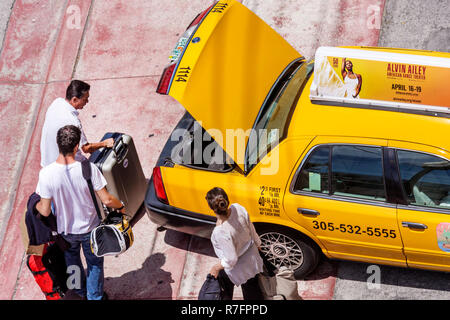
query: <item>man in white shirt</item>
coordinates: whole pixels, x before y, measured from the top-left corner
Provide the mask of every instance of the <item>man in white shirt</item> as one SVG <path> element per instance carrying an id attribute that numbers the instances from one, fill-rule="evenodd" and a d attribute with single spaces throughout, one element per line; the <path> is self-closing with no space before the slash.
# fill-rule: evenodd
<path id="1" fill-rule="evenodd" d="M 73 291 L 89 300 L 98 300 L 104 297 L 103 286 L 104 281 L 103 264 L 103 258 L 96 257 L 92 252 L 90 246 L 90 232 L 100 223 L 87 182 L 83 177 L 81 163 L 75 159 L 82 133 L 78 127 L 73 125 L 67 125 L 58 130 L 56 138 L 59 154 L 56 160 L 40 170 L 37 189 L 41 199 L 36 206 L 41 215 L 46 216 L 52 215 L 51 203 L 54 202 L 58 231 L 71 246 L 65 253 L 67 266 L 78 266 L 81 277 L 79 282 L 81 286 Z M 100 171 L 94 164 L 90 163 L 92 174 L 91 180 L 95 191 L 102 203 L 111 208 L 115 208 L 124 213 L 124 204 L 105 189 L 106 181 Z M 80 245 L 83 249 L 88 269 L 86 278 L 80 256 Z"/>
<path id="2" fill-rule="evenodd" d="M 55 161 L 59 153 L 56 138 L 57 131 L 62 127 L 66 125 L 72 125 L 76 126 L 81 130 L 80 147 L 76 155 L 76 160 L 80 161 L 85 158 L 81 152 L 87 153 L 91 153 L 100 148 L 105 147 L 111 148 L 115 142 L 112 138 L 96 143 L 89 143 L 83 131 L 81 123 L 78 117 L 79 113 L 89 101 L 89 95 L 90 85 L 82 81 L 76 80 L 72 80 L 66 91 L 66 99 L 60 98 L 55 99 L 48 109 L 46 113 L 44 124 L 42 130 L 40 146 L 41 154 L 41 167 L 44 167 Z"/>

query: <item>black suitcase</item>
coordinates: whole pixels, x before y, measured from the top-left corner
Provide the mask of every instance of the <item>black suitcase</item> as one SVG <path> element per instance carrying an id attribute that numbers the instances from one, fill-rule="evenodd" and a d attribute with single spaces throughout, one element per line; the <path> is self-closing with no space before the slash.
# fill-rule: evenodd
<path id="1" fill-rule="evenodd" d="M 97 166 L 104 176 L 107 182 L 106 189 L 124 203 L 127 215 L 131 218 L 135 215 L 143 203 L 147 187 L 147 182 L 142 169 L 133 140 L 129 135 L 121 133 L 109 133 L 104 135 L 101 141 L 109 138 L 113 138 L 115 142 L 113 148 L 102 148 L 96 151 L 90 156 L 89 160 Z"/>

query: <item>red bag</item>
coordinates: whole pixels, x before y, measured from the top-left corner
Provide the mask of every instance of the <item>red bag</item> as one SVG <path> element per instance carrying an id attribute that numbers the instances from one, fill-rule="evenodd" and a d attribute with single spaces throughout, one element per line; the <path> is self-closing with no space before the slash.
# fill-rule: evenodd
<path id="1" fill-rule="evenodd" d="M 58 300 L 62 298 L 67 290 L 67 287 L 65 282 L 66 278 L 66 267 L 64 257 L 64 253 L 59 249 L 57 245 L 51 244 L 46 244 L 42 256 L 34 255 L 29 255 L 27 258 L 27 266 L 32 273 L 37 283 L 45 295 L 47 300 Z"/>

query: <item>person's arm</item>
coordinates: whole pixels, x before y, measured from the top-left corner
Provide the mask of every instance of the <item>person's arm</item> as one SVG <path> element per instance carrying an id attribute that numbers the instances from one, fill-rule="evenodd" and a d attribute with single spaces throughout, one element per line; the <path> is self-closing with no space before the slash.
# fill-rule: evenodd
<path id="1" fill-rule="evenodd" d="M 47 217 L 51 214 L 52 210 L 51 209 L 51 199 L 49 199 L 41 198 L 39 202 L 36 204 L 36 208 L 41 215 Z"/>
<path id="2" fill-rule="evenodd" d="M 218 263 L 217 263 L 211 268 L 210 272 L 213 276 L 217 278 L 218 273 L 225 268 L 232 269 L 237 262 L 238 258 L 237 253 L 233 243 L 232 239 L 222 234 L 216 234 L 211 237 L 211 241 L 216 255 L 219 259 Z"/>
<path id="3" fill-rule="evenodd" d="M 259 250 L 261 250 L 261 241 L 259 235 L 257 233 L 253 223 L 250 220 L 250 229 L 251 237 L 258 249 Z"/>
<path id="4" fill-rule="evenodd" d="M 343 58 L 341 69 L 341 73 L 343 78 L 345 78 L 346 74 L 347 74 L 345 65 L 346 63 L 346 58 Z"/>
<path id="5" fill-rule="evenodd" d="M 112 148 L 114 144 L 114 140 L 113 138 L 109 138 L 100 142 L 94 143 L 89 143 L 89 142 L 83 145 L 81 148 L 84 153 L 92 153 L 98 149 L 105 147 L 108 148 Z"/>
<path id="6" fill-rule="evenodd" d="M 122 208 L 120 211 L 121 213 L 125 214 L 125 209 L 121 201 L 111 194 L 106 190 L 106 187 L 103 187 L 103 188 L 97 191 L 96 192 L 100 199 L 103 204 L 108 207 L 117 209 Z"/>
<path id="7" fill-rule="evenodd" d="M 91 170 L 92 170 L 91 175 L 91 180 L 95 191 L 97 195 L 100 199 L 103 204 L 109 208 L 120 209 L 119 211 L 125 214 L 125 209 L 121 201 L 113 195 L 107 191 L 106 187 L 107 183 L 106 180 L 97 167 L 90 162 Z"/>
<path id="8" fill-rule="evenodd" d="M 356 91 L 354 96 L 352 97 L 356 98 L 359 94 L 361 90 L 362 84 L 362 78 L 360 74 L 357 74 L 358 84 L 355 90 Z"/>
<path id="9" fill-rule="evenodd" d="M 244 207 L 238 204 L 236 206 L 245 213 L 246 219 L 247 223 L 248 221 L 248 226 L 250 233 L 250 235 L 255 245 L 257 246 L 258 250 L 260 250 L 261 245 L 261 241 L 259 235 L 258 235 L 254 226 L 254 225 L 250 219 L 250 216 L 247 211 Z"/>
<path id="10" fill-rule="evenodd" d="M 41 169 L 39 173 L 39 177 L 36 189 L 36 193 L 40 196 L 40 200 L 36 205 L 36 210 L 43 216 L 48 217 L 51 213 L 52 212 L 51 205 L 51 200 L 53 196 L 51 189 L 51 188 L 48 184 L 48 180 L 46 175 L 44 173 L 45 169 Z"/>

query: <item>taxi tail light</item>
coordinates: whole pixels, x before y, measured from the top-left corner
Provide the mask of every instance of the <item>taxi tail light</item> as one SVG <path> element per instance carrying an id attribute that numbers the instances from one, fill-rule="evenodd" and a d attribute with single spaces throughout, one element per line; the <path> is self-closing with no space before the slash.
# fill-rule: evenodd
<path id="1" fill-rule="evenodd" d="M 199 24 L 206 15 L 215 4 L 214 4 L 209 7 L 209 8 L 202 12 L 197 15 L 194 19 L 189 25 L 186 30 L 190 28 Z"/>
<path id="2" fill-rule="evenodd" d="M 164 70 L 160 79 L 159 83 L 157 87 L 156 92 L 163 95 L 167 95 L 170 87 L 172 77 L 176 69 L 177 61 L 172 61 Z M 197 15 L 187 28 L 185 33 L 183 36 L 189 39 L 191 35 L 196 29 L 195 27 L 199 24 L 212 8 L 216 4 L 212 4 L 209 8 Z"/>
<path id="3" fill-rule="evenodd" d="M 153 170 L 153 183 L 156 194 L 158 200 L 166 204 L 169 204 L 168 200 L 163 183 L 162 178 L 160 167 L 155 167 Z"/>
<path id="4" fill-rule="evenodd" d="M 164 70 L 159 82 L 156 92 L 160 94 L 167 95 L 170 84 L 170 81 L 174 72 L 176 65 L 176 63 L 170 63 Z"/>

